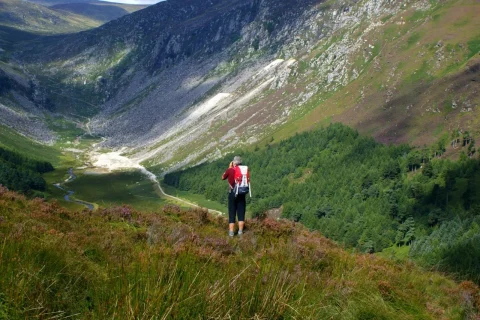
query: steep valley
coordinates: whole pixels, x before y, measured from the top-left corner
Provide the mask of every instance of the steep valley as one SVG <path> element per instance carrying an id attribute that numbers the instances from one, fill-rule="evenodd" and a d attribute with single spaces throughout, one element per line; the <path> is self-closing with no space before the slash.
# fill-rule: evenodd
<path id="1" fill-rule="evenodd" d="M 255 144 L 272 136 L 278 140 L 307 129 L 331 122 L 343 122 L 386 143 L 410 143 L 421 146 L 448 139 L 454 131 L 468 131 L 478 137 L 479 39 L 478 3 L 474 1 L 412 1 L 408 2 L 374 1 L 291 1 L 279 3 L 266 1 L 211 1 L 203 7 L 192 1 L 189 7 L 178 1 L 168 1 L 108 23 L 92 31 L 29 42 L 15 57 L 21 61 L 26 72 L 35 76 L 36 87 L 41 88 L 48 99 L 47 112 L 92 117 L 91 128 L 95 134 L 106 137 L 104 147 L 115 148 L 127 147 L 125 154 L 150 167 L 158 167 L 157 173 L 216 158 L 240 146 Z"/>

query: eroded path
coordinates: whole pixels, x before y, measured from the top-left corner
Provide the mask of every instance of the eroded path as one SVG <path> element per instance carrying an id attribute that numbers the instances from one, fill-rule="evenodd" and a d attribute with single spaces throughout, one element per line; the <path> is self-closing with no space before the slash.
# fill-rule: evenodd
<path id="1" fill-rule="evenodd" d="M 163 189 L 155 174 L 149 171 L 144 167 L 140 166 L 140 170 L 143 174 L 147 176 L 152 183 L 154 183 L 155 189 L 155 190 L 159 196 L 165 198 L 177 201 L 181 203 L 183 203 L 194 208 L 207 209 L 209 212 L 214 213 L 221 215 L 225 214 L 221 212 L 216 210 L 201 207 L 195 204 L 180 198 L 167 194 Z"/>

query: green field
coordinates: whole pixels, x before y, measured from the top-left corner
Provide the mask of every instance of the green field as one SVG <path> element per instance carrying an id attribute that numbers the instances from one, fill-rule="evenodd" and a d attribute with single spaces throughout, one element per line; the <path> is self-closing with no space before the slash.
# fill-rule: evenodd
<path id="1" fill-rule="evenodd" d="M 167 185 L 162 182 L 162 187 L 165 192 L 170 195 L 183 199 L 188 200 L 188 201 L 198 205 L 198 206 L 210 209 L 219 211 L 224 213 L 227 212 L 227 206 L 214 201 L 212 201 L 206 198 L 205 195 L 191 193 L 186 191 L 179 190 Z"/>
<path id="2" fill-rule="evenodd" d="M 128 172 L 120 172 L 108 174 L 98 174 L 94 175 L 90 174 L 80 176 L 74 181 L 65 185 L 70 190 L 76 191 L 74 197 L 91 203 L 95 203 L 101 207 L 109 207 L 119 205 L 129 205 L 139 210 L 150 211 L 158 211 L 166 202 L 157 195 L 152 186 L 152 182 L 138 171 L 132 171 Z"/>
<path id="3" fill-rule="evenodd" d="M 58 166 L 59 164 L 61 154 L 60 151 L 53 147 L 35 142 L 35 141 L 28 138 L 19 134 L 8 128 L 0 125 L 0 146 L 8 148 L 28 156 L 31 158 L 39 160 L 47 161 L 51 162 L 54 166 Z"/>

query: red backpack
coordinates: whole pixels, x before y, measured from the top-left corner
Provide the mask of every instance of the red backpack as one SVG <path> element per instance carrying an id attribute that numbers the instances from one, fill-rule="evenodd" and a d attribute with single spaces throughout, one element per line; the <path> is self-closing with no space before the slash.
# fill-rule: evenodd
<path id="1" fill-rule="evenodd" d="M 250 198 L 251 196 L 250 179 L 250 173 L 248 167 L 249 166 L 240 166 L 242 165 L 234 167 L 235 174 L 234 175 L 235 184 L 234 189 L 235 194 L 237 195 L 242 194 L 240 195 L 250 194 Z"/>

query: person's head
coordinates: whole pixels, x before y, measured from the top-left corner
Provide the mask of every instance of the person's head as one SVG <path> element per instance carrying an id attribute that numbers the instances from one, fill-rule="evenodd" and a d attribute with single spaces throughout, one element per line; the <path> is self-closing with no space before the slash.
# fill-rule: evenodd
<path id="1" fill-rule="evenodd" d="M 232 162 L 233 162 L 234 166 L 238 166 L 238 165 L 242 164 L 242 160 L 240 156 L 235 156 Z"/>

